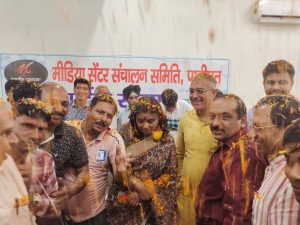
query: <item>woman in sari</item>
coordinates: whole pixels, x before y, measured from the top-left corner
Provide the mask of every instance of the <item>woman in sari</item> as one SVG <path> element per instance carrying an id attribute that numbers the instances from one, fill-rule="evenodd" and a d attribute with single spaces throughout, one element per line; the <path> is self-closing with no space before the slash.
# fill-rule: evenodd
<path id="1" fill-rule="evenodd" d="M 119 172 L 122 173 L 123 183 L 121 184 L 115 183 L 110 190 L 107 201 L 108 222 L 112 225 L 122 224 L 139 225 L 169 225 L 174 224 L 175 215 L 176 193 L 175 185 L 176 175 L 176 152 L 174 140 L 167 129 L 167 121 L 158 100 L 147 97 L 141 97 L 133 108 L 130 117 L 130 124 L 125 124 L 120 131 L 125 141 L 127 154 L 131 154 L 130 167 L 126 167 L 125 159 L 117 153 L 116 162 Z"/>

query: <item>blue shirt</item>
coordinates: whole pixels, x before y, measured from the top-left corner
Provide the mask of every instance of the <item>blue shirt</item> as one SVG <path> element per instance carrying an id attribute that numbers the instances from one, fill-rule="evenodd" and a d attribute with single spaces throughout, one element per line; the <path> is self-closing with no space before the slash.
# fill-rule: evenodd
<path id="1" fill-rule="evenodd" d="M 65 120 L 84 120 L 86 117 L 87 110 L 89 106 L 89 101 L 87 101 L 86 106 L 82 107 L 84 108 L 80 108 L 75 104 L 75 100 L 72 100 L 69 107 L 69 110 L 66 116 L 65 115 Z"/>

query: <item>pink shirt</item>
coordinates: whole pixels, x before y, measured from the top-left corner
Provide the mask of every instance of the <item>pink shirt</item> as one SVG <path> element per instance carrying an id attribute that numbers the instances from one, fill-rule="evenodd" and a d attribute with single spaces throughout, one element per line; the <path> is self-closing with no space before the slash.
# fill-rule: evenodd
<path id="1" fill-rule="evenodd" d="M 24 196 L 28 197 L 28 193 L 21 175 L 15 163 L 9 155 L 5 155 L 8 157 L 0 165 L 0 225 L 30 225 L 35 224 L 35 219 L 32 215 L 29 209 L 28 204 L 24 205 L 20 205 L 18 208 L 18 213 L 15 207 L 15 198 L 21 199 L 25 197 Z"/>
<path id="2" fill-rule="evenodd" d="M 123 141 L 121 137 L 118 132 L 114 130 L 109 129 L 104 131 L 94 140 L 88 144 L 86 146 L 89 162 L 89 168 L 90 180 L 86 187 L 81 191 L 70 199 L 69 204 L 69 215 L 74 222 L 79 222 L 87 220 L 95 216 L 105 209 L 106 206 L 105 201 L 105 192 L 107 185 L 107 180 L 108 172 L 110 164 L 115 164 L 115 157 L 117 145 L 120 145 L 122 151 L 125 156 L 125 146 Z M 68 176 L 66 175 L 67 180 L 71 181 L 74 177 L 70 179 L 70 173 L 67 172 Z"/>
<path id="3" fill-rule="evenodd" d="M 284 172 L 286 160 L 284 155 L 280 155 L 271 161 L 265 172 L 265 176 L 262 184 L 259 190 L 254 195 L 253 207 L 252 224 L 255 225 L 300 225 L 300 206 L 296 199 L 291 185 Z"/>

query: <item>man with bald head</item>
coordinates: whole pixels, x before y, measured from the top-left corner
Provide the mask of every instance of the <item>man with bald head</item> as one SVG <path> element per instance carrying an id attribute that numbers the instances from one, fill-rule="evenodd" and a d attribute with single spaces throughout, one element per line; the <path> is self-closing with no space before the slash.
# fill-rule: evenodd
<path id="1" fill-rule="evenodd" d="M 14 161 L 11 156 L 7 154 L 11 152 L 11 145 L 18 143 L 18 139 L 13 132 L 13 127 L 14 123 L 12 111 L 9 104 L 0 98 L 0 146 L 0 184 L 1 182 L 0 195 L 1 200 L 0 205 L 0 212 L 1 224 L 5 224 L 18 225 L 20 224 L 25 225 L 36 224 L 31 222 L 33 219 L 28 204 L 20 204 L 21 200 L 26 196 L 28 196 L 27 190 L 21 175 Z"/>
<path id="2" fill-rule="evenodd" d="M 59 211 L 65 208 L 68 199 L 78 193 L 85 186 L 89 176 L 88 171 L 88 159 L 84 141 L 79 131 L 73 126 L 66 124 L 63 120 L 69 109 L 69 98 L 66 89 L 57 83 L 48 82 L 41 85 L 40 99 L 47 105 L 51 113 L 51 120 L 49 124 L 47 139 L 41 144 L 41 148 L 51 152 L 55 161 L 56 171 L 57 176 L 63 178 L 58 181 L 63 186 L 59 191 L 51 196 L 56 198 L 55 205 Z M 71 181 L 68 186 L 59 181 L 66 180 Z"/>
<path id="3" fill-rule="evenodd" d="M 103 95 L 110 95 L 110 91 L 108 87 L 104 85 L 100 85 L 96 87 L 94 91 L 94 96 Z"/>

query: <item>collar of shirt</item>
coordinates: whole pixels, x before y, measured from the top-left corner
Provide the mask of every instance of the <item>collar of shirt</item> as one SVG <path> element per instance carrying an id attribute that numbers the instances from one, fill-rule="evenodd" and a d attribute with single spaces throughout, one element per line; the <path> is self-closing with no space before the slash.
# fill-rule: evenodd
<path id="1" fill-rule="evenodd" d="M 108 128 L 106 129 L 99 134 L 93 141 L 88 144 L 89 146 L 92 142 L 93 143 L 96 141 L 102 141 L 103 137 L 104 139 L 105 134 L 107 134 L 110 130 L 110 128 Z M 85 120 L 83 120 L 82 122 L 81 120 L 80 127 L 80 131 L 84 140 L 85 144 L 86 142 L 86 141 L 83 134 L 82 129 L 82 125 Z"/>
<path id="2" fill-rule="evenodd" d="M 204 126 L 208 125 L 209 127 L 210 123 L 209 122 L 205 122 L 200 118 L 202 117 L 199 117 L 195 109 L 192 109 L 192 114 L 191 114 L 193 118 L 194 118 L 201 121 L 201 124 L 202 122 Z"/>
<path id="3" fill-rule="evenodd" d="M 70 104 L 72 106 L 70 107 L 74 107 L 78 108 L 76 104 L 76 100 L 75 102 L 76 99 L 75 99 L 73 100 L 72 100 Z M 82 108 L 86 108 L 89 107 L 89 100 L 87 100 L 86 105 Z"/>
<path id="4" fill-rule="evenodd" d="M 272 158 L 269 162 L 269 166 L 270 168 L 274 168 L 281 164 L 286 162 L 286 159 L 284 155 L 279 155 L 273 159 Z"/>
<path id="5" fill-rule="evenodd" d="M 224 141 L 220 141 L 219 144 L 219 146 L 224 146 L 222 147 L 230 148 L 233 144 L 238 142 L 241 138 L 243 136 L 247 135 L 247 130 L 248 129 L 244 128 L 240 130 L 235 134 L 227 140 L 223 142 Z"/>
<path id="6" fill-rule="evenodd" d="M 42 145 L 54 139 L 55 138 L 53 133 L 52 135 L 50 135 L 47 139 L 40 143 L 40 145 Z"/>
<path id="7" fill-rule="evenodd" d="M 64 132 L 66 126 L 65 122 L 63 122 L 59 125 L 58 125 L 54 131 L 54 135 L 55 137 L 57 136 L 61 136 L 65 133 Z"/>

